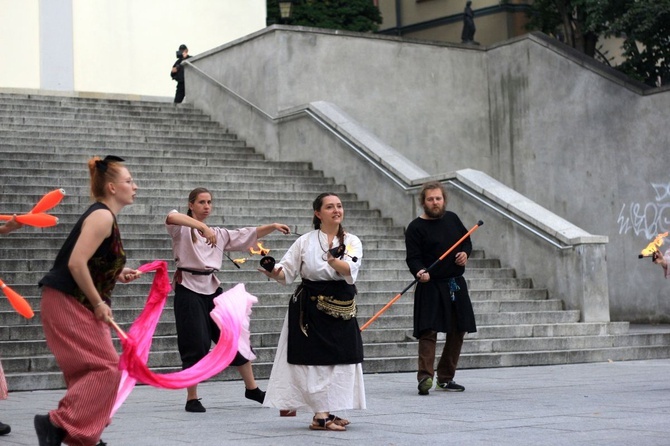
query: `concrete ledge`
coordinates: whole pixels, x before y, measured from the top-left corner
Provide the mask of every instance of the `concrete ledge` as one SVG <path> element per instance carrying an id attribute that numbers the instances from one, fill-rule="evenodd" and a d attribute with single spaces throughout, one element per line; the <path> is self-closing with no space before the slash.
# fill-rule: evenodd
<path id="1" fill-rule="evenodd" d="M 453 177 L 473 190 L 497 204 L 506 210 L 568 245 L 591 243 L 608 243 L 608 236 L 593 235 L 578 227 L 496 180 L 483 172 L 472 169 L 464 169 L 456 172 Z"/>
<path id="2" fill-rule="evenodd" d="M 408 185 L 419 179 L 428 177 L 429 173 L 417 166 L 399 152 L 378 138 L 334 104 L 324 101 L 318 101 L 309 104 L 306 109 L 313 113 L 326 123 L 342 137 L 354 144 L 368 156 Z"/>

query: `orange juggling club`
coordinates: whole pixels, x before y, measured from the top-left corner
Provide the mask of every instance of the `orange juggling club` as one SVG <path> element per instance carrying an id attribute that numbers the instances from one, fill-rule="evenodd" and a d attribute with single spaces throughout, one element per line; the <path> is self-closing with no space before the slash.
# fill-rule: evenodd
<path id="1" fill-rule="evenodd" d="M 37 203 L 30 212 L 32 214 L 42 213 L 47 211 L 59 204 L 65 195 L 65 190 L 61 188 L 52 191 L 44 195 Z"/>
<path id="2" fill-rule="evenodd" d="M 480 219 L 477 224 L 474 226 L 445 252 L 427 268 L 426 267 L 425 272 L 429 272 L 441 261 L 475 231 L 484 224 Z M 360 328 L 360 331 L 364 331 L 367 327 L 389 308 L 408 290 L 420 279 L 415 278 L 413 282 L 408 285 L 408 286 L 395 296 Z"/>
<path id="3" fill-rule="evenodd" d="M 52 215 L 44 213 L 29 213 L 29 214 L 16 215 L 16 221 L 22 224 L 30 226 L 39 227 L 48 227 L 55 226 L 58 222 L 58 218 Z M 12 215 L 0 215 L 0 221 L 8 221 L 12 219 Z"/>
<path id="4" fill-rule="evenodd" d="M 28 302 L 20 295 L 8 286 L 0 279 L 0 287 L 8 299 L 13 308 L 21 315 L 28 319 L 32 318 L 34 316 L 34 312 Z"/>

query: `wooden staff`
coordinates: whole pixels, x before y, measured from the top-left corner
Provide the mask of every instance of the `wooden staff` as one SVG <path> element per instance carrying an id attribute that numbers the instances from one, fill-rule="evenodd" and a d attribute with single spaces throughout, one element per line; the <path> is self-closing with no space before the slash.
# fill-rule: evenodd
<path id="1" fill-rule="evenodd" d="M 392 299 L 360 328 L 360 331 L 364 331 L 367 327 L 389 308 L 408 290 L 415 284 L 418 282 L 419 278 L 417 277 L 404 289 Z M 453 245 L 446 251 L 432 264 L 423 272 L 428 272 L 464 241 L 468 237 L 481 226 L 484 224 L 480 219 L 477 224 L 474 226 Z"/>

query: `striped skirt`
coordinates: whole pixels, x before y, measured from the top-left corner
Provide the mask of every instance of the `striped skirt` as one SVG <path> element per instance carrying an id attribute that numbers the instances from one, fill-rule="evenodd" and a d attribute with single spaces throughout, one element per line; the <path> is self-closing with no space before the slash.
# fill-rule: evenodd
<path id="1" fill-rule="evenodd" d="M 116 399 L 121 373 L 118 368 L 119 357 L 112 342 L 109 325 L 96 319 L 93 313 L 72 297 L 49 287 L 44 287 L 42 293 L 41 316 L 47 343 L 62 371 L 67 388 L 66 394 L 60 401 L 57 408 L 49 413 L 52 423 L 67 431 L 66 444 L 88 446 L 97 444 L 104 429 L 110 422 L 110 414 Z"/>

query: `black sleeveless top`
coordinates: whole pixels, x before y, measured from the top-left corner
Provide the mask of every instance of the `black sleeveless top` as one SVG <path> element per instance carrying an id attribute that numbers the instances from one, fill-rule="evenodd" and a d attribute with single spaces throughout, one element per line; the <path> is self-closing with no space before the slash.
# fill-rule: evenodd
<path id="1" fill-rule="evenodd" d="M 102 298 L 107 304 L 111 304 L 111 294 L 116 282 L 117 275 L 125 268 L 126 256 L 122 243 L 116 219 L 114 219 L 111 235 L 105 239 L 88 262 L 88 267 L 95 286 Z M 92 306 L 87 298 L 77 285 L 68 267 L 70 256 L 79 237 L 84 220 L 94 211 L 102 209 L 110 210 L 104 203 L 96 202 L 89 207 L 79 219 L 62 246 L 56 258 L 52 269 L 39 281 L 38 286 L 48 286 L 72 296 L 92 311 Z"/>

